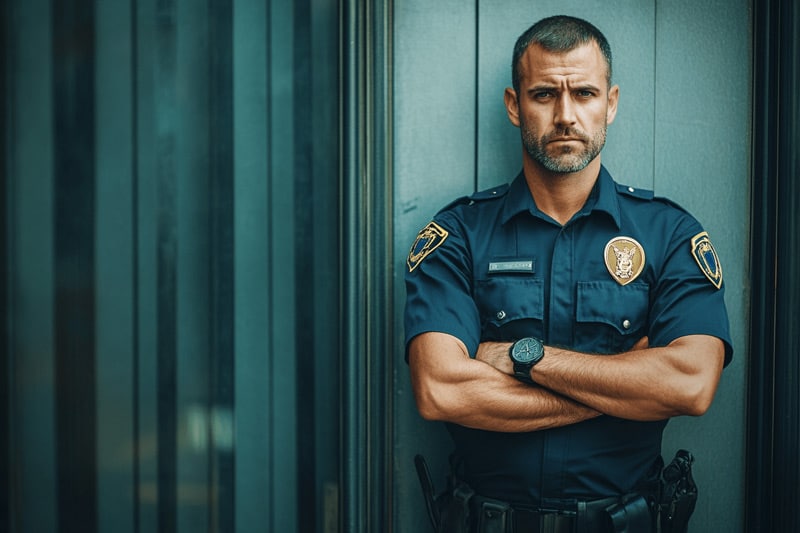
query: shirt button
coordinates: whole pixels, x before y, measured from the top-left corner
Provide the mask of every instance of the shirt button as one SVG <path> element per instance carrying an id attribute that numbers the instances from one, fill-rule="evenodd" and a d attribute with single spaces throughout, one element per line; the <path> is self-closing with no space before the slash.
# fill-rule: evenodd
<path id="1" fill-rule="evenodd" d="M 496 313 L 496 315 L 497 319 L 501 320 L 505 318 L 506 316 L 506 312 L 503 310 L 501 310 Z"/>
<path id="2" fill-rule="evenodd" d="M 628 191 L 632 193 L 636 190 L 632 187 L 628 187 Z"/>
<path id="3" fill-rule="evenodd" d="M 629 320 L 625 319 L 622 324 L 622 325 L 624 329 L 628 329 L 631 327 L 631 323 Z"/>

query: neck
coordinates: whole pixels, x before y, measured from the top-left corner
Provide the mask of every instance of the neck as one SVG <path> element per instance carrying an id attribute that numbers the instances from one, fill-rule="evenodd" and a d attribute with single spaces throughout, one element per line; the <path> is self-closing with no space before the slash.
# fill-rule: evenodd
<path id="1" fill-rule="evenodd" d="M 546 214 L 562 225 L 566 224 L 585 204 L 599 175 L 600 169 L 600 157 L 598 156 L 582 170 L 574 173 L 555 173 L 548 170 L 526 157 L 523 163 L 523 168 L 528 186 L 539 210 Z"/>

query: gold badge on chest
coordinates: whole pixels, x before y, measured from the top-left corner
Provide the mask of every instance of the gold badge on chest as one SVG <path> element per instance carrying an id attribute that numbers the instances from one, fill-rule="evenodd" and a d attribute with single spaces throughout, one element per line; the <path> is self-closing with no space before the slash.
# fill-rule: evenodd
<path id="1" fill-rule="evenodd" d="M 604 252 L 604 262 L 609 272 L 616 281 L 621 285 L 625 285 L 635 280 L 643 271 L 645 264 L 645 253 L 640 243 L 631 237 L 619 236 L 610 240 L 606 246 Z"/>

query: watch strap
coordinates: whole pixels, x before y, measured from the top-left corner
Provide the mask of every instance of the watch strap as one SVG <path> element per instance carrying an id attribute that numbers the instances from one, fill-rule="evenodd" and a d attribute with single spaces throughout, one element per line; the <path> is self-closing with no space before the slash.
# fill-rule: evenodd
<path id="1" fill-rule="evenodd" d="M 527 383 L 532 385 L 536 383 L 533 380 L 530 375 L 530 371 L 533 365 L 531 364 L 514 363 L 514 377 L 520 381 Z"/>

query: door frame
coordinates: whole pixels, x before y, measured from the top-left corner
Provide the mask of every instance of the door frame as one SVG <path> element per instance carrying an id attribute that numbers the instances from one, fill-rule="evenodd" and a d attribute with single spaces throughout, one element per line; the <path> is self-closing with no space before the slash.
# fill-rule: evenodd
<path id="1" fill-rule="evenodd" d="M 342 309 L 340 314 L 342 391 L 341 420 L 342 457 L 341 462 L 340 531 L 391 531 L 393 498 L 392 487 L 393 398 L 392 359 L 394 337 L 392 296 L 392 221 L 393 217 L 392 154 L 392 0 L 379 0 L 374 2 L 346 1 L 340 5 L 342 105 L 341 110 L 341 231 L 340 260 Z"/>
<path id="2" fill-rule="evenodd" d="M 800 523 L 793 508 L 800 497 L 797 481 L 800 471 L 796 447 L 800 434 L 800 395 L 796 386 L 800 368 L 797 358 L 798 344 L 793 322 L 800 304 L 800 215 L 791 207 L 800 204 L 800 176 L 797 172 L 800 159 L 800 87 L 797 83 L 800 72 L 800 10 L 792 0 L 753 1 L 753 61 L 754 67 L 751 252 L 751 330 L 747 425 L 745 511 L 746 530 L 752 532 L 785 531 L 794 530 Z"/>

